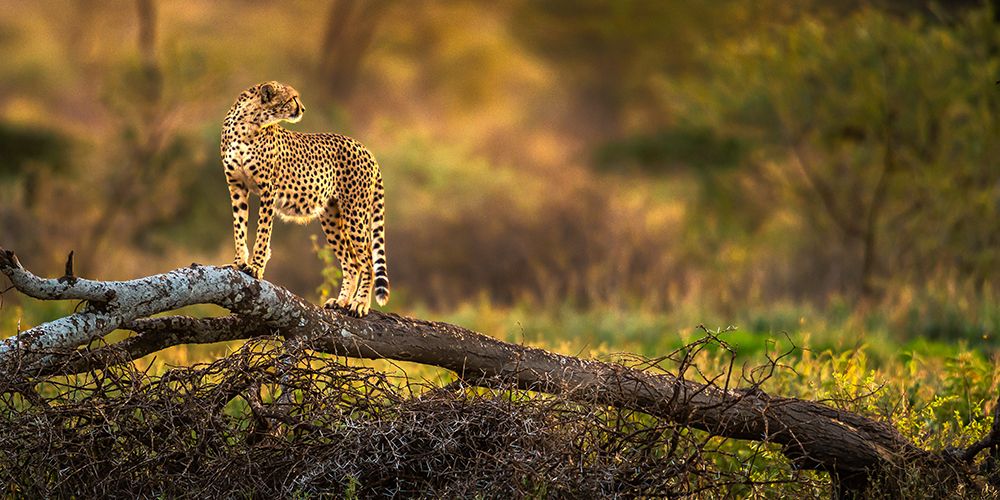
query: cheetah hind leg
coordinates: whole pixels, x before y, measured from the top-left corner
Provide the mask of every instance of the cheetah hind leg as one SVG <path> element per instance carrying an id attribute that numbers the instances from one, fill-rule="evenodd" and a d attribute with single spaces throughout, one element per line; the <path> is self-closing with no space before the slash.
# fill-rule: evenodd
<path id="1" fill-rule="evenodd" d="M 334 305 L 343 309 L 350 310 L 350 303 L 357 287 L 357 274 L 356 265 L 353 259 L 349 258 L 348 262 L 342 265 L 343 278 L 342 278 L 340 291 L 336 300 L 330 298 L 325 305 L 325 307 L 332 308 Z"/>
<path id="2" fill-rule="evenodd" d="M 341 212 L 335 200 L 331 200 L 321 218 L 321 223 L 327 242 L 332 247 L 341 267 L 342 275 L 340 291 L 336 299 L 331 298 L 324 303 L 324 307 L 330 309 L 337 307 L 347 310 L 351 298 L 355 293 L 357 283 L 356 260 L 351 251 L 350 246 L 341 232 Z"/>
<path id="3" fill-rule="evenodd" d="M 357 282 L 357 288 L 348 306 L 349 310 L 358 317 L 363 317 L 369 312 L 371 305 L 371 299 L 374 283 L 374 275 L 373 258 L 371 248 L 371 233 L 361 236 L 362 241 L 358 242 L 352 239 L 349 243 L 352 243 L 353 253 L 356 257 L 355 278 Z M 367 227 L 371 223 L 364 223 L 360 227 Z"/>

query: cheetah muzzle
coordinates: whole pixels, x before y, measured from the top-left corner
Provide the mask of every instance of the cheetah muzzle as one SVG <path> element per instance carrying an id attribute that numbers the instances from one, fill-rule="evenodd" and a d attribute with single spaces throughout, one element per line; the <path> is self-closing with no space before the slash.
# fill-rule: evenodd
<path id="1" fill-rule="evenodd" d="M 279 122 L 299 122 L 305 110 L 298 92 L 290 86 L 272 80 L 244 90 L 226 116 L 222 133 L 221 154 L 232 203 L 235 252 L 234 266 L 255 278 L 261 278 L 270 256 L 270 235 L 275 214 L 287 220 L 303 224 L 318 217 L 326 237 L 341 265 L 343 277 L 338 298 L 326 301 L 325 308 L 340 307 L 359 317 L 368 313 L 373 292 L 377 303 L 384 306 L 389 297 L 384 230 L 384 190 L 379 166 L 373 155 L 360 143 L 348 137 L 336 134 L 294 132 L 280 127 Z M 250 192 L 256 194 L 260 201 L 256 236 L 251 257 L 246 242 Z"/>

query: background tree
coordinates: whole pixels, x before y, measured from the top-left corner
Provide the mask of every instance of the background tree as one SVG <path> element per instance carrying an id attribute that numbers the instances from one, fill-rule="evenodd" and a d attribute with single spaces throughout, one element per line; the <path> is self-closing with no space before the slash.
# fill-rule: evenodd
<path id="1" fill-rule="evenodd" d="M 838 22 L 822 24 L 808 18 L 788 30 L 721 47 L 712 61 L 718 78 L 710 88 L 716 128 L 760 144 L 743 175 L 760 176 L 773 184 L 774 196 L 788 196 L 768 216 L 778 216 L 789 207 L 801 207 L 802 251 L 828 255 L 825 267 L 838 274 L 839 285 L 868 298 L 885 290 L 888 278 L 928 280 L 945 266 L 974 281 L 987 280 L 1000 263 L 993 248 L 1000 237 L 997 226 L 976 221 L 998 220 L 1000 205 L 996 185 L 1000 177 L 998 135 L 1000 95 L 992 85 L 1000 43 L 991 10 L 966 13 L 951 24 L 933 24 L 861 11 Z M 839 248 L 830 252 L 831 241 Z"/>

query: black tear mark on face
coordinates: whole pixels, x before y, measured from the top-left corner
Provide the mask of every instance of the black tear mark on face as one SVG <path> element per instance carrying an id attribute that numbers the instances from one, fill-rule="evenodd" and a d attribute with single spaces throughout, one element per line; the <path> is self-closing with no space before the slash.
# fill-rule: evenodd
<path id="1" fill-rule="evenodd" d="M 260 89 L 261 99 L 261 103 L 264 104 L 270 102 L 273 98 L 275 94 L 275 90 L 271 84 L 263 84 Z"/>

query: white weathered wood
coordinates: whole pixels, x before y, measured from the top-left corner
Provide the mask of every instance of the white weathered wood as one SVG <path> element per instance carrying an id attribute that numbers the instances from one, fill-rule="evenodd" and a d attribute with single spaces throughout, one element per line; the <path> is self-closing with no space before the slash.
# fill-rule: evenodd
<path id="1" fill-rule="evenodd" d="M 73 348 L 105 335 L 137 319 L 195 304 L 214 304 L 254 317 L 265 319 L 272 313 L 261 300 L 245 300 L 252 293 L 267 295 L 262 300 L 274 300 L 275 293 L 269 283 L 255 280 L 231 268 L 208 266 L 193 266 L 135 280 L 100 282 L 82 279 L 42 279 L 23 268 L 12 255 L 0 259 L 0 267 L 18 290 L 32 297 L 47 300 L 83 300 L 87 302 L 80 312 L 28 329 L 0 342 L 0 366 L 16 355 L 24 356 L 26 352 L 29 359 L 41 357 L 45 350 Z"/>

